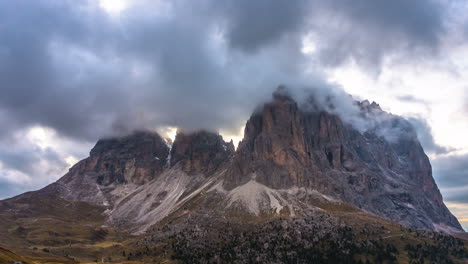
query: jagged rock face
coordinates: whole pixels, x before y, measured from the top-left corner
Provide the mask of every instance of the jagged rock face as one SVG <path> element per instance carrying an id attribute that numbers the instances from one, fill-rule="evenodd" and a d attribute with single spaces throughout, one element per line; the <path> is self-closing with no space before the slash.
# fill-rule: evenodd
<path id="1" fill-rule="evenodd" d="M 99 205 L 112 206 L 121 195 L 126 186 L 140 186 L 157 178 L 163 171 L 167 163 L 167 158 L 169 155 L 169 148 L 166 143 L 158 134 L 150 132 L 135 132 L 130 135 L 124 137 L 105 139 L 99 140 L 95 147 L 91 151 L 89 157 L 79 162 L 72 167 L 69 172 L 56 182 L 43 189 L 49 192 L 54 192 L 64 199 L 72 201 L 84 201 Z"/>
<path id="2" fill-rule="evenodd" d="M 228 179 L 225 183 L 225 187 L 231 189 L 238 185 L 248 181 L 251 174 L 255 174 L 256 181 L 275 188 L 287 188 L 298 184 L 301 180 L 305 178 L 303 167 L 308 161 L 306 157 L 306 152 L 303 135 L 303 129 L 301 117 L 297 104 L 291 98 L 277 95 L 274 102 L 266 104 L 261 112 L 254 114 L 248 121 L 245 128 L 244 139 L 240 142 L 235 159 L 227 175 Z"/>
<path id="3" fill-rule="evenodd" d="M 246 124 L 244 139 L 239 146 L 234 165 L 228 176 L 233 178 L 225 184 L 226 188 L 231 188 L 243 182 L 254 174 L 257 181 L 274 188 L 289 188 L 293 186 L 313 187 L 317 184 L 316 180 L 322 177 L 323 173 L 332 169 L 347 168 L 351 170 L 359 165 L 352 162 L 354 156 L 343 143 L 348 140 L 353 140 L 359 133 L 344 126 L 339 117 L 323 112 L 303 112 L 291 97 L 275 94 L 273 102 L 265 104 L 263 111 L 252 116 Z"/>
<path id="4" fill-rule="evenodd" d="M 434 230 L 434 224 L 443 223 L 447 226 L 461 230 L 461 226 L 456 219 L 443 204 L 442 197 L 433 179 L 429 160 L 422 148 L 412 127 L 403 119 L 383 112 L 377 104 L 360 104 L 364 115 L 368 115 L 369 110 L 383 120 L 374 129 L 361 133 L 348 124 L 343 123 L 338 116 L 319 110 L 308 111 L 301 107 L 288 95 L 275 94 L 272 103 L 265 104 L 262 110 L 254 114 L 246 124 L 244 137 L 226 174 L 223 185 L 228 191 L 254 180 L 273 189 L 289 189 L 295 187 L 317 190 L 321 193 L 352 204 L 363 209 L 409 226 Z M 390 140 L 382 136 L 383 131 L 387 133 L 396 133 L 396 137 Z"/>
<path id="5" fill-rule="evenodd" d="M 94 175 L 98 184 L 106 186 L 115 183 L 132 183 L 140 185 L 150 181 L 161 174 L 166 163 L 169 152 L 169 148 L 163 139 L 157 133 L 143 132 L 136 132 L 131 135 L 122 138 L 100 139 L 90 153 L 90 157 L 79 163 L 71 169 L 69 173 L 75 175 L 90 174 Z"/>
<path id="6" fill-rule="evenodd" d="M 210 176 L 217 168 L 232 157 L 234 153 L 234 146 L 232 141 L 228 143 L 224 142 L 221 136 L 210 132 L 201 131 L 189 134 L 179 133 L 177 135 L 171 150 L 171 158 L 170 162 L 172 167 L 178 163 L 181 164 L 183 170 L 188 173 L 203 173 Z"/>
<path id="7" fill-rule="evenodd" d="M 90 156 L 73 166 L 67 174 L 58 181 L 45 189 L 50 192 L 55 192 L 65 199 L 75 201 L 84 201 L 105 206 L 117 213 L 117 217 L 129 215 L 130 211 L 145 204 L 149 204 L 149 208 L 141 208 L 143 212 L 150 212 L 157 205 L 158 201 L 148 201 L 157 196 L 157 200 L 168 198 L 167 204 L 175 205 L 177 201 L 173 201 L 173 198 L 180 197 L 183 193 L 195 190 L 201 182 L 200 177 L 186 179 L 186 175 L 199 174 L 209 176 L 213 174 L 217 168 L 230 160 L 234 152 L 233 142 L 225 143 L 220 135 L 207 132 L 198 132 L 186 135 L 181 133 L 178 134 L 171 148 L 158 134 L 149 132 L 136 132 L 128 136 L 99 140 L 95 147 L 90 151 Z M 155 194 L 152 190 L 146 190 L 147 195 L 143 197 L 135 195 L 145 189 L 151 188 L 163 184 Z M 169 189 L 175 186 L 179 187 L 176 191 Z M 136 203 L 129 205 L 129 201 Z M 164 213 L 168 210 L 159 210 Z"/>

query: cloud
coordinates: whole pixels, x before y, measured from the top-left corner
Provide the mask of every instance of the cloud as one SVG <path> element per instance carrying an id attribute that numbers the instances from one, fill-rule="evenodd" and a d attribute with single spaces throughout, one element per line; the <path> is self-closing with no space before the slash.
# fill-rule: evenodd
<path id="1" fill-rule="evenodd" d="M 454 155 L 443 156 L 433 160 L 434 174 L 437 178 L 442 188 L 458 188 L 468 186 L 468 154 L 452 154 Z"/>
<path id="2" fill-rule="evenodd" d="M 400 95 L 396 96 L 396 99 L 404 102 L 411 103 L 416 103 L 425 105 L 428 103 L 424 100 L 419 98 L 417 98 L 413 95 L 407 94 L 403 95 Z"/>
<path id="3" fill-rule="evenodd" d="M 97 1 L 32 1 L 19 0 L 0 2 L 0 112 L 11 119 L 9 132 L 37 125 L 53 128 L 63 135 L 90 142 L 108 134 L 125 133 L 136 128 L 151 128 L 157 126 L 176 126 L 186 128 L 237 131 L 254 107 L 269 97 L 273 89 L 280 84 L 326 90 L 331 86 L 317 87 L 325 82 L 320 70 L 306 70 L 314 61 L 301 52 L 303 37 L 311 32 L 318 37 L 319 56 L 337 62 L 352 57 L 374 62 L 398 48 L 417 47 L 436 47 L 443 29 L 443 12 L 434 1 L 356 1 L 332 1 L 328 2 L 295 0 L 287 3 L 281 0 L 267 1 L 229 1 L 223 2 L 208 0 L 195 3 L 188 1 L 138 1 L 113 16 L 102 9 Z"/>
<path id="4" fill-rule="evenodd" d="M 59 155 L 51 149 L 41 149 L 37 147 L 33 147 L 30 149 L 15 150 L 9 151 L 5 149 L 0 152 L 0 161 L 1 159 L 3 169 L 15 170 L 25 174 L 33 175 L 38 172 L 37 164 L 41 162 L 41 159 L 44 159 L 47 163 L 52 165 L 53 167 L 60 168 L 66 167 L 67 165 L 64 160 L 60 159 Z"/>
<path id="5" fill-rule="evenodd" d="M 41 187 L 57 178 L 65 173 L 69 166 L 66 162 L 63 153 L 58 153 L 55 149 L 48 147 L 42 147 L 31 141 L 27 138 L 21 138 L 10 138 L 7 140 L 3 139 L 0 143 L 0 181 L 2 185 L 2 189 L 7 188 L 12 190 L 2 192 L 0 189 L 0 196 L 14 192 L 18 190 L 29 190 Z"/>
<path id="6" fill-rule="evenodd" d="M 445 203 L 452 213 L 458 217 L 458 219 L 465 230 L 466 231 L 468 231 L 468 203 L 467 203 L 446 202 Z"/>
<path id="7" fill-rule="evenodd" d="M 449 208 L 459 217 L 467 219 L 468 213 L 468 190 L 468 154 L 455 154 L 438 157 L 432 160 L 433 170 L 433 174 L 444 196 L 444 200 L 446 201 Z M 465 221 L 464 226 L 466 230 L 468 225 Z"/>
<path id="8" fill-rule="evenodd" d="M 30 190 L 40 188 L 64 175 L 70 166 L 78 160 L 86 156 L 92 145 L 74 141 L 69 138 L 64 138 L 51 129 L 46 129 L 39 127 L 34 127 L 24 131 L 18 131 L 11 135 L 0 139 L 0 197 L 4 198 L 12 194 L 16 194 L 20 191 Z"/>
<path id="9" fill-rule="evenodd" d="M 394 1 L 376 0 L 341 1 L 335 0 L 332 1 L 319 1 L 315 5 L 315 17 L 313 26 L 316 31 L 312 34 L 317 35 L 321 61 L 329 65 L 338 65 L 351 59 L 361 65 L 378 70 L 384 59 L 396 56 L 400 59 L 402 57 L 408 57 L 433 55 L 439 50 L 442 38 L 446 32 L 447 15 L 446 10 L 439 1 L 428 1 L 422 0 L 410 1 L 400 0 Z"/>
<path id="10" fill-rule="evenodd" d="M 150 1 L 144 1 L 122 13 L 118 21 L 108 15 L 95 3 L 88 1 L 78 3 L 70 1 L 20 1 L 0 3 L 1 43 L 0 82 L 1 88 L 0 111 L 12 120 L 11 129 L 24 129 L 34 124 L 54 128 L 61 134 L 81 140 L 93 141 L 99 137 L 117 133 L 126 133 L 131 129 L 167 125 L 177 126 L 189 129 L 236 130 L 256 104 L 268 98 L 270 91 L 282 81 L 299 78 L 296 65 L 301 55 L 299 50 L 293 52 L 283 43 L 276 43 L 273 47 L 253 56 L 230 53 L 230 46 L 218 33 L 218 25 L 212 7 L 199 6 L 200 13 L 191 12 L 192 8 L 198 8 L 189 2 L 173 2 L 167 14 L 155 14 L 149 11 L 153 5 Z M 284 59 L 281 63 L 271 63 L 274 56 L 277 61 L 282 55 Z M 231 43 L 237 43 L 235 32 Z"/>
<path id="11" fill-rule="evenodd" d="M 23 186 L 0 179 L 0 199 L 5 199 L 24 192 L 29 191 L 31 190 L 31 186 Z"/>
<path id="12" fill-rule="evenodd" d="M 277 0 L 261 0 L 257 1 L 241 0 L 231 0 L 218 4 L 223 13 L 226 23 L 226 34 L 231 47 L 240 49 L 246 52 L 253 52 L 264 46 L 277 41 L 286 35 L 297 34 L 304 26 L 309 7 L 308 2 L 304 0 L 285 1 Z"/>
<path id="13" fill-rule="evenodd" d="M 432 134 L 432 130 L 426 120 L 420 117 L 406 117 L 406 118 L 416 131 L 418 138 L 426 153 L 435 154 L 446 154 L 454 150 L 454 149 L 437 144 Z"/>
<path id="14" fill-rule="evenodd" d="M 93 115 L 95 100 L 108 86 L 115 86 L 118 82 L 115 73 L 109 81 L 107 73 L 112 71 L 111 67 L 103 63 L 99 65 L 93 62 L 80 52 L 92 47 L 99 51 L 97 37 L 100 26 L 93 27 L 93 24 L 100 25 L 105 21 L 96 10 L 92 11 L 85 11 L 78 8 L 73 8 L 70 1 L 19 1 L 0 3 L 0 83 L 1 87 L 0 106 L 1 111 L 12 120 L 13 126 L 3 125 L 7 128 L 14 127 L 19 128 L 38 123 L 55 128 L 66 134 L 78 137 L 88 137 L 91 133 L 87 126 L 97 117 Z M 90 72 L 95 72 L 97 76 L 93 76 Z M 94 84 L 89 82 L 95 78 Z"/>

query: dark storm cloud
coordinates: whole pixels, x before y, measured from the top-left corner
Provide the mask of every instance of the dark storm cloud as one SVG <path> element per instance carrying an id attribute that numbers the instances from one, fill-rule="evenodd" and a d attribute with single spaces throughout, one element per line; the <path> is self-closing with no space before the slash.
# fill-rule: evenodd
<path id="1" fill-rule="evenodd" d="M 110 16 L 98 7 L 97 1 L 85 1 L 17 0 L 0 2 L 0 120 L 4 129 L 1 134 L 10 134 L 16 130 L 36 125 L 51 127 L 63 135 L 80 140 L 94 141 L 98 137 L 112 133 L 125 133 L 134 128 L 146 128 L 161 125 L 171 125 L 192 129 L 225 129 L 236 131 L 257 103 L 267 99 L 277 85 L 317 87 L 326 93 L 329 87 L 318 74 L 313 75 L 303 69 L 309 60 L 300 51 L 303 35 L 312 33 L 318 36 L 319 56 L 332 65 L 351 57 L 368 61 L 379 61 L 387 53 L 403 47 L 437 47 L 439 36 L 443 31 L 442 13 L 432 1 L 330 1 L 235 1 L 140 1 L 117 17 Z"/>
<path id="2" fill-rule="evenodd" d="M 408 1 L 404 0 L 389 1 L 383 0 L 334 0 L 330 1 L 318 1 L 316 8 L 322 12 L 313 13 L 324 23 L 317 23 L 315 28 L 319 33 L 318 40 L 324 45 L 320 45 L 320 54 L 322 61 L 330 65 L 339 64 L 353 58 L 357 63 L 365 66 L 378 68 L 387 55 L 397 55 L 414 57 L 415 54 L 423 55 L 432 55 L 438 51 L 440 42 L 446 31 L 445 23 L 446 9 L 439 1 L 425 0 Z"/>
<path id="3" fill-rule="evenodd" d="M 455 190 L 451 189 L 445 189 L 447 190 L 442 189 L 442 192 L 443 190 L 445 194 L 444 196 L 444 200 L 450 202 L 464 203 L 468 203 L 468 196 L 466 193 L 468 190 L 468 186 L 464 186 L 466 187 L 463 189 L 457 190 L 456 188 Z"/>
<path id="4" fill-rule="evenodd" d="M 433 172 L 434 176 L 445 195 L 444 196 L 445 200 L 453 202 L 457 202 L 468 203 L 468 154 L 464 154 L 460 155 L 451 155 L 437 158 L 432 160 L 433 168 Z"/>
<path id="5" fill-rule="evenodd" d="M 333 1 L 327 1 L 326 5 L 354 21 L 363 25 L 374 25 L 375 27 L 386 28 L 390 33 L 399 32 L 406 35 L 411 41 L 425 43 L 432 45 L 436 44 L 439 40 L 439 35 L 443 30 L 443 22 L 444 8 L 439 1 L 429 0 L 415 0 L 411 1 L 401 0 L 388 1 L 382 0 L 335 0 Z"/>
<path id="6" fill-rule="evenodd" d="M 135 8 L 128 10 L 117 22 L 106 14 L 92 2 L 50 1 L 14 1 L 0 3 L 0 22 L 2 26 L 0 48 L 2 58 L 0 68 L 1 91 L 0 110 L 14 121 L 11 128 L 25 127 L 35 124 L 51 127 L 68 136 L 79 139 L 93 140 L 97 137 L 116 132 L 125 133 L 132 129 L 158 125 L 174 125 L 191 129 L 205 128 L 215 130 L 220 128 L 237 129 L 252 107 L 264 98 L 280 80 L 276 78 L 267 78 L 271 69 L 277 77 L 280 70 L 266 66 L 258 76 L 268 80 L 259 82 L 244 68 L 253 67 L 262 68 L 265 59 L 256 57 L 243 60 L 241 55 L 224 62 L 219 59 L 227 54 L 215 41 L 214 21 L 215 17 L 207 7 L 200 6 L 201 13 L 191 12 L 190 2 L 183 4 L 176 1 L 172 7 L 174 11 L 170 16 L 158 15 Z M 146 5 L 153 6 L 149 0 Z"/>
<path id="7" fill-rule="evenodd" d="M 20 1 L 1 1 L 0 6 L 0 83 L 1 87 L 0 110 L 13 121 L 13 125 L 3 124 L 3 128 L 27 126 L 36 123 L 54 128 L 66 134 L 76 137 L 85 137 L 91 134 L 86 125 L 90 124 L 96 117 L 92 114 L 97 107 L 92 107 L 95 99 L 110 85 L 115 85 L 115 75 L 110 82 L 105 74 L 98 74 L 103 65 L 90 65 L 73 54 L 57 58 L 58 53 L 71 53 L 69 49 L 87 49 L 92 47 L 96 53 L 99 49 L 98 40 L 100 26 L 106 21 L 96 12 L 85 12 L 72 6 L 70 1 Z M 90 85 L 91 79 L 94 83 Z"/>
<path id="8" fill-rule="evenodd" d="M 223 9 L 225 17 L 227 21 L 227 33 L 230 45 L 235 48 L 238 48 L 247 52 L 252 52 L 257 50 L 263 46 L 276 41 L 285 35 L 297 33 L 304 26 L 305 18 L 308 13 L 309 9 L 308 1 L 302 0 L 285 1 L 279 0 L 260 0 L 256 1 L 244 0 L 230 0 L 223 3 L 216 3 Z"/>
<path id="9" fill-rule="evenodd" d="M 440 42 L 446 31 L 446 9 L 439 1 L 431 0 L 417 0 L 413 1 L 399 0 L 395 1 L 377 0 L 357 0 L 307 1 L 298 0 L 288 1 L 275 0 L 271 1 L 264 0 L 254 1 L 241 0 L 241 1 L 215 1 L 216 11 L 222 13 L 227 25 L 226 36 L 231 46 L 247 52 L 253 52 L 280 39 L 286 35 L 301 34 L 311 34 L 317 37 L 316 41 L 322 61 L 330 65 L 340 64 L 351 58 L 355 59 L 359 64 L 365 64 L 369 66 L 378 67 L 384 57 L 390 53 L 402 52 L 406 55 L 416 52 L 426 55 L 438 50 Z"/>
<path id="10" fill-rule="evenodd" d="M 463 155 L 452 155 L 440 157 L 433 160 L 434 174 L 438 179 L 441 187 L 459 187 L 468 186 L 468 153 Z"/>
<path id="11" fill-rule="evenodd" d="M 67 165 L 63 159 L 52 149 L 48 148 L 42 149 L 36 146 L 31 146 L 31 148 L 25 149 L 20 149 L 10 150 L 3 148 L 0 152 L 0 159 L 3 169 L 6 169 L 18 171 L 28 175 L 33 175 L 38 172 L 38 163 L 44 162 L 51 165 L 52 168 L 60 168 L 62 169 L 67 167 Z"/>

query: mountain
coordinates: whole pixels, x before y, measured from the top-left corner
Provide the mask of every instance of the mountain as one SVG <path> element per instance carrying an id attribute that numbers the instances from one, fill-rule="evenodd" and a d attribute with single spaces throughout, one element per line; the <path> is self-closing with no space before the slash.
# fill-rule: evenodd
<path id="1" fill-rule="evenodd" d="M 228 190 L 247 184 L 257 183 L 280 192 L 278 197 L 287 197 L 281 193 L 283 189 L 288 193 L 294 192 L 295 198 L 305 196 L 312 191 L 335 200 L 346 202 L 366 211 L 414 228 L 433 230 L 461 230 L 461 226 L 456 219 L 443 204 L 442 197 L 433 179 L 429 160 L 422 148 L 413 129 L 404 119 L 384 113 L 377 104 L 368 105 L 364 103 L 359 104 L 364 114 L 371 113 L 380 117 L 385 116 L 385 121 L 372 131 L 361 133 L 348 124 L 343 123 L 339 117 L 322 111 L 302 111 L 291 97 L 277 94 L 272 102 L 265 105 L 262 111 L 253 115 L 246 124 L 245 135 L 234 158 L 223 185 Z M 395 130 L 402 135 L 395 135 L 396 139 L 390 141 L 379 135 L 382 127 Z M 297 205 L 289 203 L 289 210 L 294 212 Z"/>
<path id="2" fill-rule="evenodd" d="M 373 125 L 362 131 L 314 102 L 313 97 L 300 105 L 282 89 L 273 94 L 273 99 L 255 111 L 246 123 L 244 136 L 236 151 L 232 142 L 225 142 L 219 134 L 203 131 L 189 133 L 179 132 L 172 145 L 154 132 L 136 132 L 124 137 L 99 140 L 88 157 L 74 165 L 64 177 L 41 190 L 20 195 L 0 202 L 0 231 L 5 232 L 0 242 L 17 247 L 46 246 L 48 251 L 55 250 L 89 260 L 107 254 L 121 258 L 152 262 L 170 257 L 183 262 L 282 262 L 306 263 L 311 259 L 333 263 L 352 263 L 371 259 L 378 262 L 379 258 L 401 260 L 431 249 L 412 246 L 424 242 L 439 248 L 459 250 L 445 254 L 447 260 L 464 258 L 467 251 L 463 241 L 434 231 L 454 234 L 463 232 L 459 223 L 446 207 L 432 175 L 431 165 L 410 124 L 402 118 L 386 113 L 376 103 L 356 102 L 359 118 Z M 398 255 L 398 248 L 408 253 Z M 403 247 L 402 241 L 410 241 Z"/>

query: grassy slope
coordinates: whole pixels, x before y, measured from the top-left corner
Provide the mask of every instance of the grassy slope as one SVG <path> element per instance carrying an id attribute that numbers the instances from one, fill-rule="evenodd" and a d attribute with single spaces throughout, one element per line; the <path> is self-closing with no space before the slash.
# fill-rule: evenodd
<path id="1" fill-rule="evenodd" d="M 16 261 L 20 261 L 26 264 L 32 263 L 30 260 L 24 257 L 22 257 L 18 255 L 9 249 L 8 249 L 4 247 L 0 246 L 0 264 L 9 264 Z"/>
<path id="2" fill-rule="evenodd" d="M 0 243 L 7 245 L 23 256 L 31 257 L 28 263 L 65 263 L 71 259 L 76 259 L 80 261 L 95 261 L 107 256 L 121 255 L 128 246 L 126 241 L 133 238 L 127 234 L 105 225 L 105 218 L 103 214 L 103 208 L 95 206 L 82 202 L 69 202 L 50 194 L 28 193 L 0 202 Z M 73 261 L 69 263 L 77 263 Z"/>

